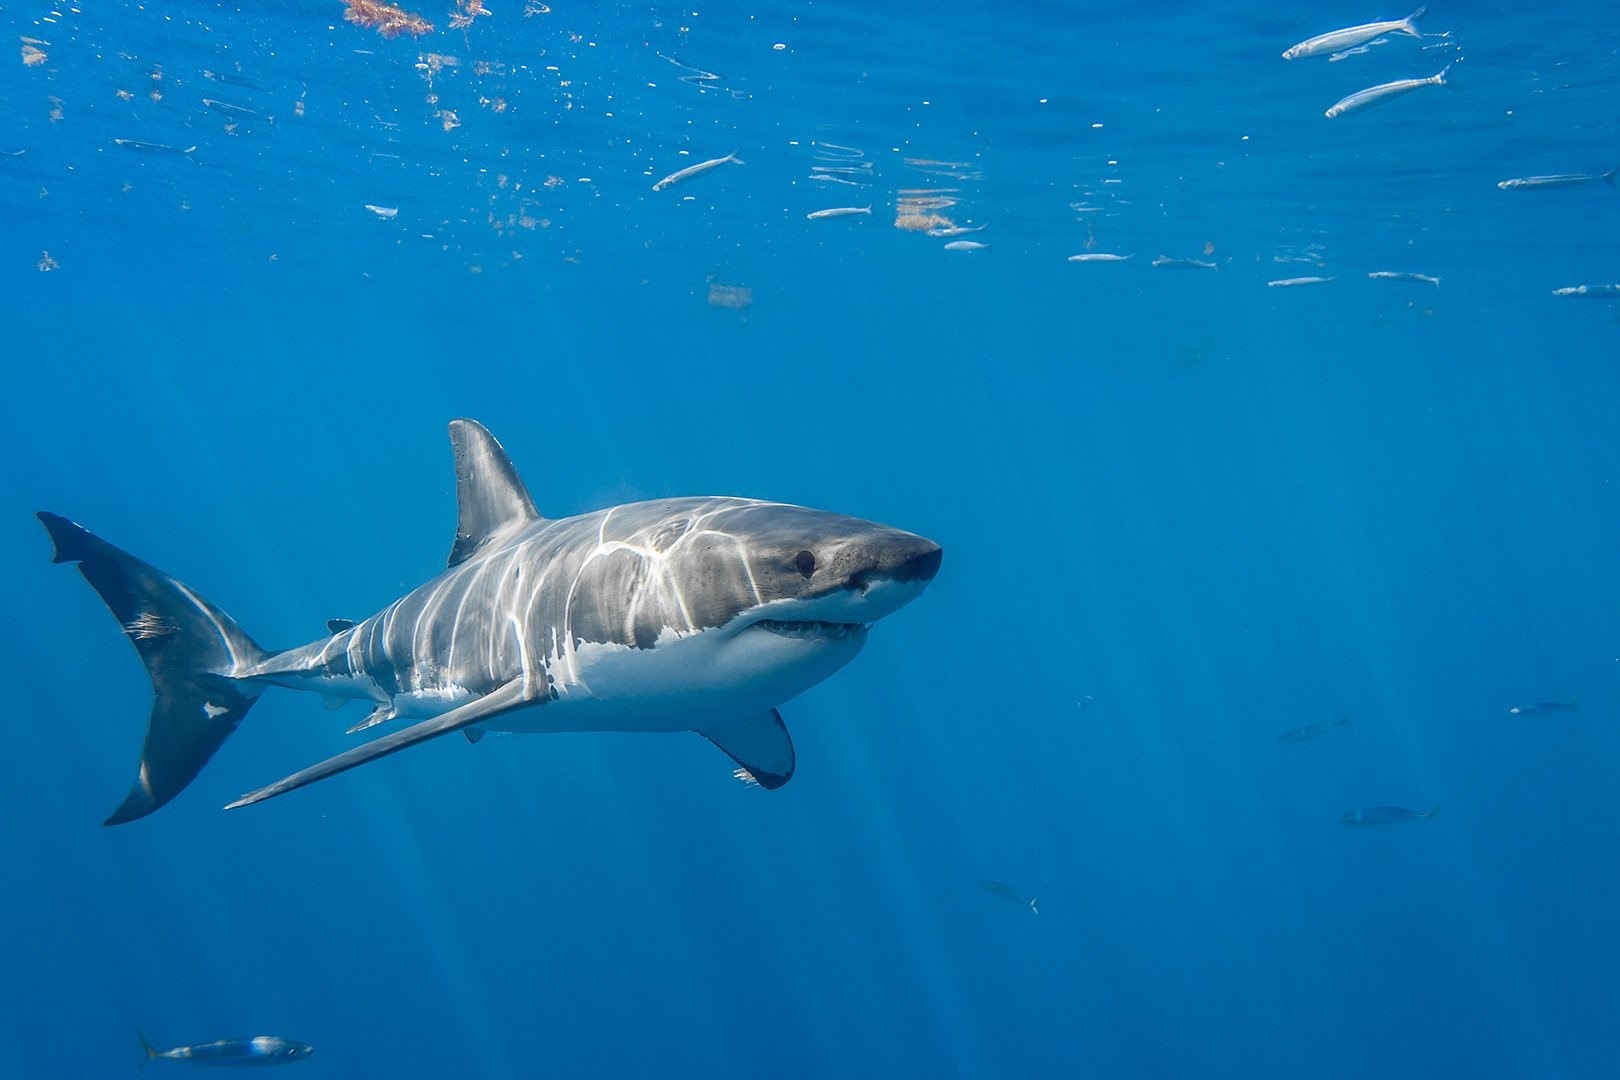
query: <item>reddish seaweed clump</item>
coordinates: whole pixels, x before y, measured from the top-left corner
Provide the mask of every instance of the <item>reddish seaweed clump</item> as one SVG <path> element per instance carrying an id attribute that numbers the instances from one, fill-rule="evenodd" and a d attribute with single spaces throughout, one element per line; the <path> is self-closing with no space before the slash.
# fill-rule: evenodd
<path id="1" fill-rule="evenodd" d="M 346 8 L 344 17 L 348 21 L 359 26 L 373 28 L 386 38 L 393 38 L 405 33 L 420 37 L 433 31 L 433 26 L 421 16 L 380 0 L 345 0 Z"/>

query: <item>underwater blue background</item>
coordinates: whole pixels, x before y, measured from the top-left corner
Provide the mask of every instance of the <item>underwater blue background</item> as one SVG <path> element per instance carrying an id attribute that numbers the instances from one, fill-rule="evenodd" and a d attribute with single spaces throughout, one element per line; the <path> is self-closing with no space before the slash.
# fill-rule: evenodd
<path id="1" fill-rule="evenodd" d="M 1620 423 L 1620 302 L 1552 296 L 1554 288 L 1620 282 L 1620 194 L 1607 185 L 1502 192 L 1499 180 L 1620 165 L 1620 21 L 1608 4 L 1436 4 L 1423 30 L 1342 60 L 1278 58 L 1303 37 L 1404 11 L 1346 4 L 623 4 L 490 2 L 469 28 L 390 40 L 343 20 L 341 3 L 0 5 L 0 295 L 5 309 L 0 536 L 8 707 L 0 817 L 4 1077 L 120 1076 L 140 1064 L 137 1027 L 163 1046 L 262 1032 L 313 1043 L 299 1076 L 1599 1077 L 1620 1061 Z M 312 696 L 271 692 L 188 791 L 148 820 L 102 828 L 134 777 L 149 681 L 95 595 L 51 554 L 33 511 L 62 512 L 199 589 L 272 647 L 312 640 L 330 617 L 362 618 L 442 568 L 455 524 L 447 420 L 475 416 L 500 438 L 547 516 L 635 499 L 710 492 L 785 500 L 889 522 L 941 541 L 946 561 L 926 596 L 880 625 L 851 667 L 782 709 L 799 749 L 798 776 L 775 794 L 736 784 L 727 759 L 698 737 L 615 735 L 444 739 L 264 805 L 223 813 L 223 802 L 348 747 L 359 708 L 331 714 Z M 990 249 L 963 253 L 895 224 L 900 192 L 949 189 L 949 216 Z M 1322 110 L 1357 88 L 1440 71 L 1452 82 L 1331 122 Z M 1384 803 L 1442 812 L 1385 829 L 1345 828 L 1341 813 Z M 654 194 L 654 180 L 734 149 L 745 162 Z M 711 283 L 752 289 L 746 309 L 711 306 Z M 985 879 L 1040 898 L 1039 916 L 978 886 Z M 1278 735 L 1348 715 L 1353 722 L 1296 745 Z M 810 210 L 871 204 L 872 214 L 808 222 Z M 1436 275 L 1443 284 L 1368 280 L 1378 269 Z M 1575 700 L 1552 716 L 1510 716 L 1514 705 Z M 1151 266 L 1156 255 L 1214 261 L 1217 270 Z M 1070 264 L 1089 245 L 1130 262 Z M 140 155 L 116 138 L 195 151 Z"/>

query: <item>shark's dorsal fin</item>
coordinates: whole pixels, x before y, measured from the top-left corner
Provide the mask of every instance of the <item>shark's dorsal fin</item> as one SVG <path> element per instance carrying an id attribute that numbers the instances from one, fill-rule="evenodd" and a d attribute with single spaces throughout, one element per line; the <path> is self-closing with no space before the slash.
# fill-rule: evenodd
<path id="1" fill-rule="evenodd" d="M 474 420 L 458 419 L 450 422 L 449 431 L 453 447 L 457 482 L 458 518 L 456 537 L 448 562 L 453 568 L 493 541 L 542 520 L 509 458 L 490 432 Z"/>

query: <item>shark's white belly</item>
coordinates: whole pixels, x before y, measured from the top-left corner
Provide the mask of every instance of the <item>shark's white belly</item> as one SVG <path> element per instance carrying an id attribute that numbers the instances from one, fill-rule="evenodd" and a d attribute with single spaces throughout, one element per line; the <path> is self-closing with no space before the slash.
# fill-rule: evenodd
<path id="1" fill-rule="evenodd" d="M 739 631 L 723 628 L 668 638 L 649 650 L 614 644 L 585 643 L 551 662 L 556 700 L 502 715 L 481 726 L 488 730 L 534 733 L 596 731 L 672 732 L 693 730 L 721 718 L 762 714 L 800 694 L 846 665 L 860 650 L 867 638 L 865 626 L 821 627 L 796 635 L 753 626 Z"/>

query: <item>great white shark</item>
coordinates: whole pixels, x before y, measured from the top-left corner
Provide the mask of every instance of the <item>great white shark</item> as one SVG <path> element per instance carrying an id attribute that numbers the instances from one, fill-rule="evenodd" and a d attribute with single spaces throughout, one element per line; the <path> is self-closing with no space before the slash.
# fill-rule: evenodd
<path id="1" fill-rule="evenodd" d="M 871 624 L 914 600 L 937 574 L 942 548 L 924 537 L 864 520 L 791 505 L 728 497 L 673 498 L 631 503 L 563 519 L 542 518 L 503 448 L 481 424 L 460 418 L 449 425 L 457 478 L 458 524 L 446 571 L 361 622 L 332 621 L 327 636 L 285 651 L 263 650 L 229 615 L 177 580 L 54 513 L 38 513 L 55 545 L 54 562 L 75 562 L 118 621 L 149 670 L 155 693 L 137 779 L 107 825 L 137 820 L 166 804 L 188 785 L 270 685 L 316 692 L 335 705 L 356 698 L 374 706 L 354 731 L 397 719 L 417 721 L 241 797 L 230 808 L 261 801 L 439 736 L 462 730 L 474 742 L 483 732 L 694 731 L 713 742 L 764 788 L 780 788 L 795 772 L 794 748 L 777 708 L 843 667 L 862 649 Z"/>

